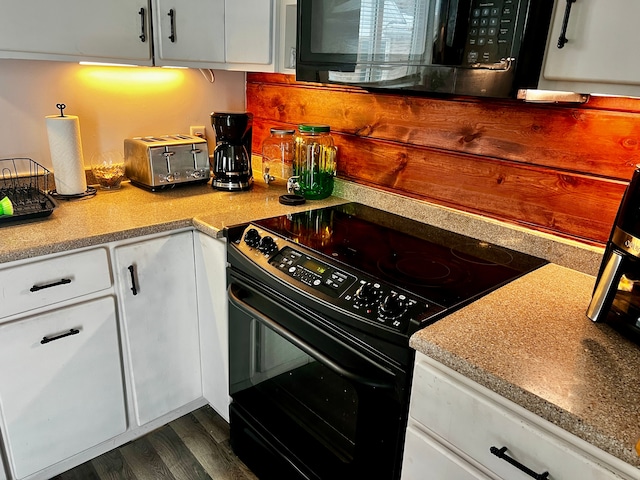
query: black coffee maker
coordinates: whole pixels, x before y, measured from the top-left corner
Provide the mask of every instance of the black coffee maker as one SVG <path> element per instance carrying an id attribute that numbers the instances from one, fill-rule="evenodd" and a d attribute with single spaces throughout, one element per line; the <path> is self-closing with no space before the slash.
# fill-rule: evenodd
<path id="1" fill-rule="evenodd" d="M 252 127 L 253 114 L 249 113 L 224 113 L 212 112 L 211 117 L 211 123 L 216 136 L 216 145 L 211 162 L 213 174 L 212 187 L 219 190 L 233 191 L 246 190 L 252 187 L 253 179 L 251 161 Z"/>
<path id="2" fill-rule="evenodd" d="M 605 321 L 630 336 L 636 341 L 640 340 L 640 165 L 637 165 L 632 178 L 623 196 L 603 258 L 593 293 L 592 299 L 587 310 L 587 317 L 596 322 Z"/>

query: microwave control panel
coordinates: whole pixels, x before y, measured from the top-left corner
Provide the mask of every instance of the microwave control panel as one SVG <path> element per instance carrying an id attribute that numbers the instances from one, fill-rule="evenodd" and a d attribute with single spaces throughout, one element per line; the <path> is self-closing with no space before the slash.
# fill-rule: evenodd
<path id="1" fill-rule="evenodd" d="M 464 55 L 464 61 L 469 65 L 484 64 L 496 64 L 510 57 L 517 24 L 518 9 L 521 2 L 517 0 L 473 0 L 470 12 L 469 26 Z"/>

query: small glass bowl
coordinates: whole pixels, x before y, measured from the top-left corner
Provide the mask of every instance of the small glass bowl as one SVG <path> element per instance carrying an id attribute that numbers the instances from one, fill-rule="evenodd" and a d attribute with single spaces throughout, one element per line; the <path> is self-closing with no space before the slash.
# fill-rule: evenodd
<path id="1" fill-rule="evenodd" d="M 101 190 L 115 190 L 120 188 L 122 181 L 125 177 L 124 159 L 123 154 L 117 151 L 108 151 L 97 154 L 93 157 L 91 163 L 91 167 L 93 175 Z"/>

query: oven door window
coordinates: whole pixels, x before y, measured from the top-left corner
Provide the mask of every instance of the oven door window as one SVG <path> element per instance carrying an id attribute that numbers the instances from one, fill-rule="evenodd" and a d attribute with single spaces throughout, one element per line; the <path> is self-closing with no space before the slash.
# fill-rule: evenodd
<path id="1" fill-rule="evenodd" d="M 253 351 L 254 355 L 250 381 L 254 393 L 286 413 L 290 420 L 316 438 L 322 443 L 331 447 L 336 455 L 346 462 L 352 461 L 354 453 L 358 407 L 358 393 L 352 384 L 319 362 L 258 321 L 253 321 Z"/>
<path id="2" fill-rule="evenodd" d="M 370 363 L 338 340 L 324 332 L 307 344 L 310 339 L 302 338 L 287 328 L 307 322 L 289 310 L 272 304 L 266 317 L 262 311 L 257 315 L 250 305 L 243 306 L 232 299 L 230 303 L 230 391 L 234 404 L 256 422 L 255 429 L 274 438 L 274 444 L 283 445 L 304 465 L 316 472 L 322 472 L 321 478 L 342 478 L 346 473 L 367 471 L 374 475 L 386 470 L 388 479 L 395 466 L 393 446 L 402 434 L 402 426 L 398 424 L 401 408 L 394 375 L 380 375 L 381 369 L 374 366 L 367 368 Z M 343 354 L 335 354 L 337 345 L 343 350 Z M 382 385 L 380 378 L 390 381 L 388 385 Z M 253 300 L 250 296 L 243 298 L 240 302 Z"/>

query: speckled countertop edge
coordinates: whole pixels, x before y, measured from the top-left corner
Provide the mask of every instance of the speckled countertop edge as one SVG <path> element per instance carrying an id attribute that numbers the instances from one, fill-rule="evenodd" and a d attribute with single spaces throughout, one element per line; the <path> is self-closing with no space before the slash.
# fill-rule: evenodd
<path id="1" fill-rule="evenodd" d="M 640 349 L 606 325 L 594 324 L 585 317 L 595 278 L 551 263 L 514 281 L 413 335 L 410 343 L 413 348 L 610 454 L 635 467 L 640 467 L 640 459 L 634 448 L 640 437 Z"/>

